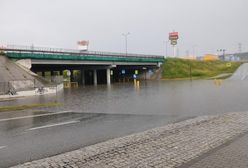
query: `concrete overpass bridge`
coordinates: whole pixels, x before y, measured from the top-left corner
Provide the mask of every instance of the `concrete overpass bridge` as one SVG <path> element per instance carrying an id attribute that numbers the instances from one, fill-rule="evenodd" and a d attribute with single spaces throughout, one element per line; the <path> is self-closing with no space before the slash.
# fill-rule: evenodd
<path id="1" fill-rule="evenodd" d="M 163 63 L 164 58 L 163 56 L 125 53 L 101 52 L 97 51 L 84 51 L 69 49 L 55 48 L 51 48 L 28 46 L 24 46 L 8 45 L 8 46 L 0 48 L 5 54 L 5 55 L 11 59 L 20 60 L 30 64 L 31 70 L 36 73 L 46 76 L 46 73 L 49 72 L 51 76 L 56 75 L 63 75 L 64 70 L 70 71 L 70 77 L 71 81 L 77 81 L 82 84 L 107 84 L 118 81 L 132 78 L 133 74 L 138 73 L 138 75 L 145 74 L 145 78 L 146 76 L 147 72 L 151 73 Z M 73 75 L 76 69 L 77 75 Z"/>

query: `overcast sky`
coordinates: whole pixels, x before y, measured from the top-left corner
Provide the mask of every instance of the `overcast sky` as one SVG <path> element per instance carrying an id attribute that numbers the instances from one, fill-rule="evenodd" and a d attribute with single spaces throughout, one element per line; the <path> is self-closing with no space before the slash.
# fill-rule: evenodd
<path id="1" fill-rule="evenodd" d="M 248 14 L 248 0 L 0 0 L 0 44 L 11 44 L 43 46 L 70 48 L 77 48 L 77 40 L 90 40 L 90 50 L 125 52 L 125 41 L 122 33 L 130 32 L 128 39 L 128 52 L 136 53 L 157 54 L 165 54 L 166 46 L 164 41 L 168 40 L 168 33 L 173 30 L 179 32 L 178 50 L 180 55 L 185 55 L 187 50 L 192 54 L 194 49 L 198 55 L 206 53 L 216 53 L 217 49 L 225 49 L 229 52 L 238 52 L 238 43 L 242 43 L 242 51 L 248 51 L 248 22 L 247 18 Z M 171 55 L 171 47 L 168 47 L 169 51 Z"/>

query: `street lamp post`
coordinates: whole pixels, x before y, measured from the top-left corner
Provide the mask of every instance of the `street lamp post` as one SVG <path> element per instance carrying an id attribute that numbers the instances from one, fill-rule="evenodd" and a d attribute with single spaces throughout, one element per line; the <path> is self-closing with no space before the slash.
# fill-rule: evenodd
<path id="1" fill-rule="evenodd" d="M 192 53 L 193 51 L 192 55 L 196 57 L 197 55 L 197 51 L 196 50 L 198 46 L 197 45 L 193 45 L 192 50 L 193 50 Z"/>
<path id="2" fill-rule="evenodd" d="M 125 45 L 126 49 L 126 55 L 127 57 L 128 50 L 128 46 L 126 45 L 128 45 L 127 41 L 128 43 L 127 39 L 128 35 L 130 35 L 129 31 L 128 33 L 124 33 L 122 34 L 125 38 L 125 43 L 126 47 Z"/>
<path id="3" fill-rule="evenodd" d="M 168 55 L 168 42 L 170 41 L 166 40 L 168 41 L 164 41 L 162 42 L 166 45 L 165 48 L 165 57 L 169 56 Z"/>
<path id="4" fill-rule="evenodd" d="M 224 60 L 225 60 L 225 55 L 226 49 L 218 49 L 217 52 L 223 52 L 221 53 L 220 54 L 220 58 Z"/>

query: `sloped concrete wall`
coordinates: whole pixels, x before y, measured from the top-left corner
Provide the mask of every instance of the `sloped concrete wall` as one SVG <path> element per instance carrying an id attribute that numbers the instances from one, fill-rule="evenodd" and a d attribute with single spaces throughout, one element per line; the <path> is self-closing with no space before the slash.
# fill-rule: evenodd
<path id="1" fill-rule="evenodd" d="M 30 88 L 34 88 L 34 84 L 38 85 L 39 86 L 43 86 L 41 82 L 39 81 L 32 75 L 23 69 L 21 68 L 12 61 L 7 58 L 8 57 L 2 56 L 0 54 L 0 83 L 7 85 L 8 83 L 8 86 L 18 91 L 21 90 L 29 90 Z"/>
<path id="2" fill-rule="evenodd" d="M 248 63 L 245 63 L 241 65 L 235 72 L 228 80 L 248 80 Z"/>

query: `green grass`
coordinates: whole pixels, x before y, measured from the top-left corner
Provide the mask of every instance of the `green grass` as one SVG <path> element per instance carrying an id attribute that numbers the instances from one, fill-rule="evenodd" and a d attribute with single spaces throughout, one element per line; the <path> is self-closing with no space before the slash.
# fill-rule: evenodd
<path id="1" fill-rule="evenodd" d="M 174 58 L 166 58 L 162 67 L 162 79 L 185 79 L 190 78 L 190 66 L 191 68 L 192 79 L 204 79 L 227 73 L 232 73 L 243 63 L 241 62 L 230 62 L 217 60 L 215 61 L 208 61 L 194 60 L 190 60 Z"/>
<path id="2" fill-rule="evenodd" d="M 21 105 L 5 106 L 0 106 L 0 112 L 4 111 L 8 111 L 21 110 L 30 108 L 39 107 L 45 107 L 54 106 L 58 106 L 62 104 L 60 103 L 59 103 L 55 101 L 56 102 L 52 102 L 45 104 L 37 104 Z"/>

